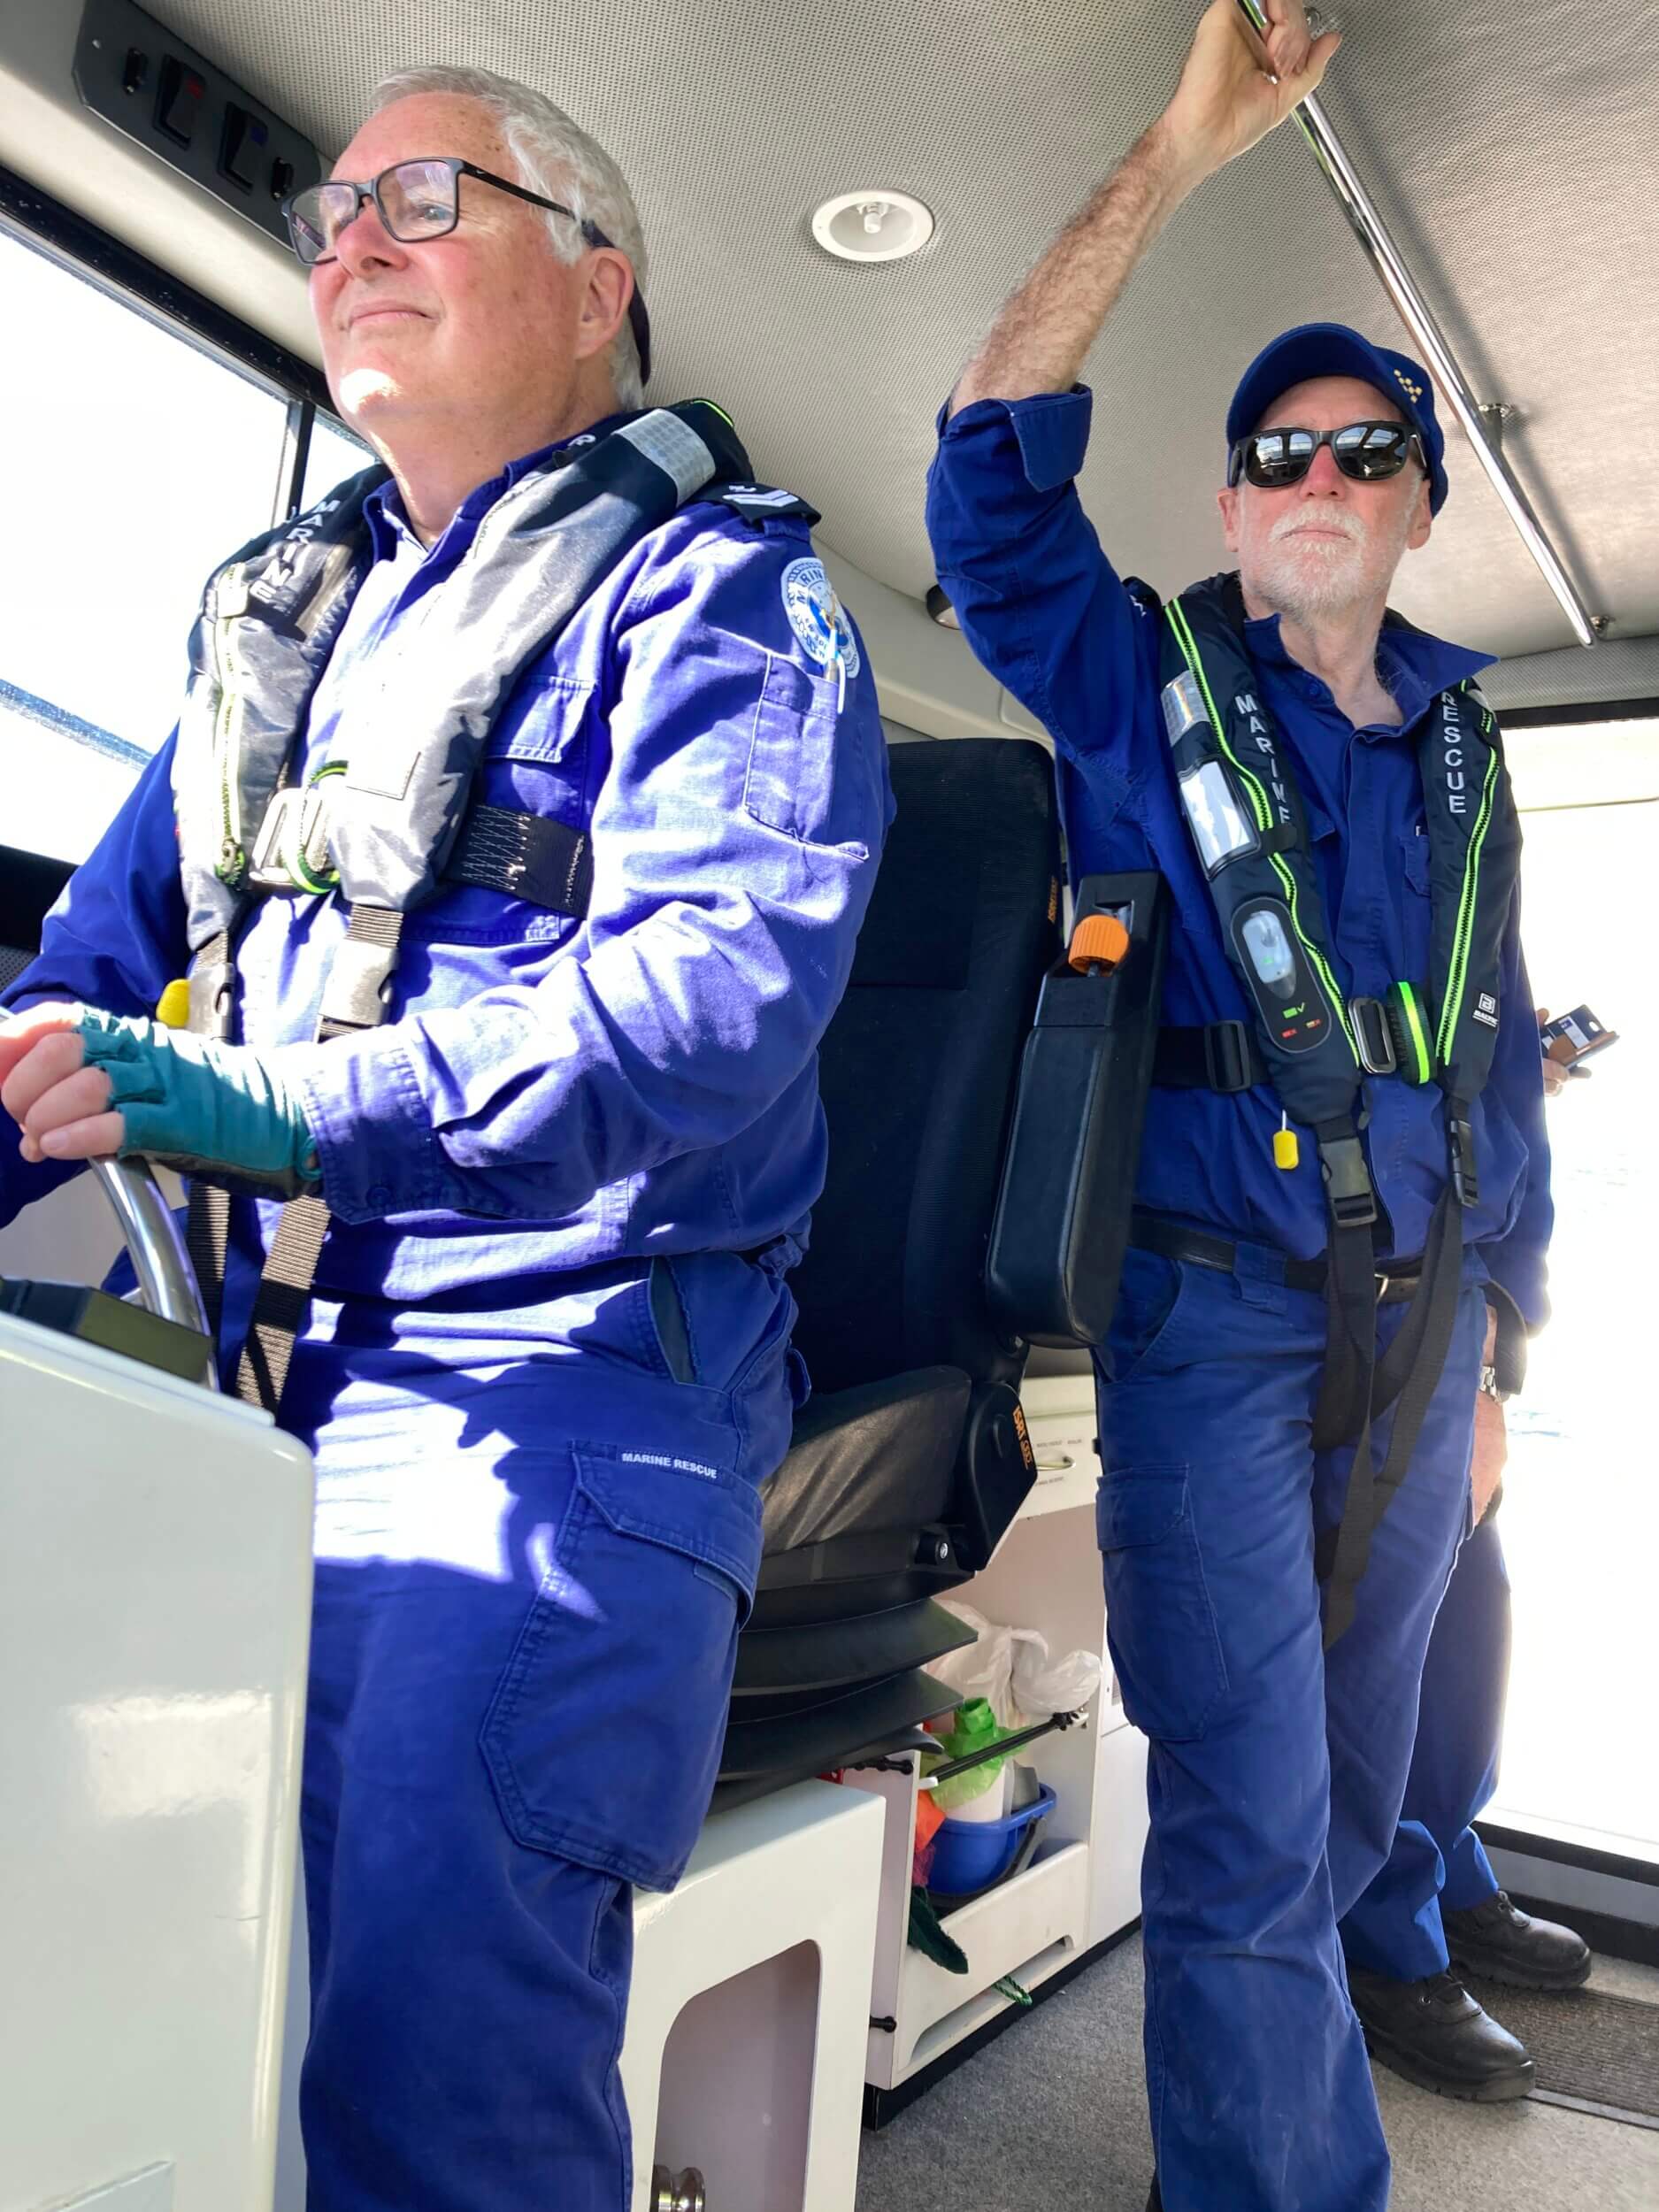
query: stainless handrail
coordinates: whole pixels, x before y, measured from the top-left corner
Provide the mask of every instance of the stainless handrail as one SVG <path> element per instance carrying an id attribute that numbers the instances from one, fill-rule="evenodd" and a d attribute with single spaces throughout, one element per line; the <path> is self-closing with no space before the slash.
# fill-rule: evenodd
<path id="1" fill-rule="evenodd" d="M 1386 224 L 1332 126 L 1317 93 L 1307 96 L 1296 111 L 1296 119 L 1339 204 L 1371 261 L 1398 313 L 1417 342 L 1522 541 L 1569 619 L 1582 646 L 1597 643 L 1597 626 L 1492 433 L 1484 411 Z M 1259 32 L 1263 24 L 1251 0 L 1237 0 L 1248 19 Z"/>
<path id="2" fill-rule="evenodd" d="M 151 1311 L 212 1339 L 200 1291 L 179 1226 L 146 1160 L 107 1157 L 90 1162 L 95 1175 L 114 1210 L 134 1265 L 141 1294 Z M 203 1379 L 209 1387 L 218 1388 L 215 1363 L 210 1356 Z"/>

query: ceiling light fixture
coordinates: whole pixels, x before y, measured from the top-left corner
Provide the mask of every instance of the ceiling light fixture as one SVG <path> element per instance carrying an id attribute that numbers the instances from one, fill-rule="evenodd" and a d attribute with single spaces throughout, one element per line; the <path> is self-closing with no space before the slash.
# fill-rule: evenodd
<path id="1" fill-rule="evenodd" d="M 934 227 L 933 213 L 917 198 L 894 190 L 872 188 L 841 194 L 822 204 L 811 219 L 813 234 L 819 244 L 833 256 L 850 261 L 883 262 L 904 258 L 918 250 L 931 240 Z"/>

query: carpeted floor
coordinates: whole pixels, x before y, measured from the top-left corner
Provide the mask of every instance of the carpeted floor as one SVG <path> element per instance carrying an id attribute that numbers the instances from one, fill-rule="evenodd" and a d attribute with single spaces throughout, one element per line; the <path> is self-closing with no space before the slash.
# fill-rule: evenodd
<path id="1" fill-rule="evenodd" d="M 1141 1959 L 1133 1939 L 935 2086 L 880 2133 L 864 2137 L 857 2208 L 865 2212 L 1143 2212 L 1151 2163 L 1140 2067 Z M 1379 2069 L 1377 2087 L 1396 2169 L 1392 2212 L 1653 2212 L 1659 2204 L 1659 2133 L 1535 2101 L 1503 2107 L 1474 2107 L 1429 2095 Z M 1659 2003 L 1659 1972 L 1600 1962 L 1591 1986 L 1640 2003 Z"/>

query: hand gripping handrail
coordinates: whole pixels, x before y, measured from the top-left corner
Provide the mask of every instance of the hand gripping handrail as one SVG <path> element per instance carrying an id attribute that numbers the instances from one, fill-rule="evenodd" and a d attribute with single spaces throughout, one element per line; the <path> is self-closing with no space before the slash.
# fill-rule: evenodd
<path id="1" fill-rule="evenodd" d="M 201 1294 L 179 1226 L 148 1162 L 139 1157 L 92 1160 L 90 1165 L 115 1212 L 146 1306 L 157 1315 L 212 1338 Z M 210 1356 L 203 1379 L 209 1387 L 217 1388 L 216 1364 Z"/>
<path id="2" fill-rule="evenodd" d="M 1583 646 L 1594 645 L 1603 624 L 1592 615 L 1547 534 L 1493 430 L 1504 413 L 1496 403 L 1489 409 L 1478 398 L 1396 242 L 1332 125 L 1317 94 L 1311 94 L 1295 110 L 1296 121 L 1333 193 L 1367 254 L 1397 312 L 1419 347 L 1510 521 Z M 1264 27 L 1257 0 L 1236 0 L 1248 21 L 1258 33 Z M 1318 21 L 1315 11 L 1310 11 L 1310 28 Z"/>

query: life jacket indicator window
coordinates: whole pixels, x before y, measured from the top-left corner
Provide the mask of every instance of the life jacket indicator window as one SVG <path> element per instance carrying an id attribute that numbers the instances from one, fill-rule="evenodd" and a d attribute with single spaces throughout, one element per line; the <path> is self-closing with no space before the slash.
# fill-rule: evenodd
<path id="1" fill-rule="evenodd" d="M 1180 773 L 1179 780 L 1182 800 L 1203 864 L 1211 878 L 1230 861 L 1257 848 L 1257 834 L 1241 807 L 1231 780 L 1221 764 L 1212 760 Z"/>

